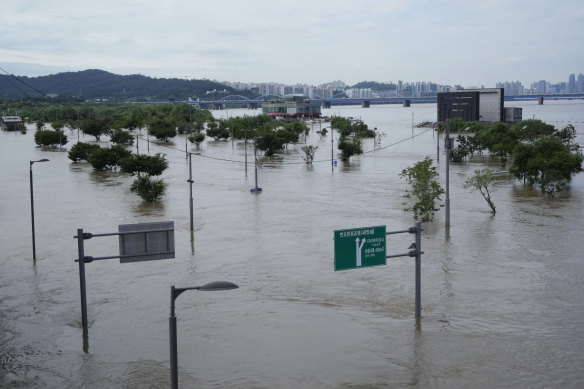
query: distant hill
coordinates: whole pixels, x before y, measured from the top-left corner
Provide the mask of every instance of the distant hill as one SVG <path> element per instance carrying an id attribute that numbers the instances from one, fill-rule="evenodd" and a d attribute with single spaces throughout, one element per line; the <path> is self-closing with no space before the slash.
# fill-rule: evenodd
<path id="1" fill-rule="evenodd" d="M 4 75 L 0 77 L 0 98 L 13 98 L 38 97 L 44 94 L 72 97 L 88 100 L 99 99 L 130 100 L 152 100 L 159 101 L 171 99 L 186 100 L 190 97 L 203 100 L 224 96 L 228 94 L 242 94 L 241 90 L 236 92 L 231 88 L 220 83 L 207 80 L 192 80 L 153 78 L 141 75 L 118 75 L 104 71 L 94 69 L 75 72 L 69 72 L 46 76 L 32 77 L 15 77 Z M 207 91 L 220 91 L 216 93 L 207 94 Z"/>

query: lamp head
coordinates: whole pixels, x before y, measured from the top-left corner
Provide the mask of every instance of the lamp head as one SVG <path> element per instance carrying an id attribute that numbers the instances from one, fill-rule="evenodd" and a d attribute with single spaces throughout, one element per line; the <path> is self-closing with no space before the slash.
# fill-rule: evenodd
<path id="1" fill-rule="evenodd" d="M 232 282 L 228 281 L 214 281 L 195 288 L 200 291 L 216 291 L 225 290 L 236 289 L 240 287 L 236 284 Z"/>
<path id="2" fill-rule="evenodd" d="M 30 165 L 33 166 L 31 165 L 37 162 L 47 162 L 50 160 L 45 158 L 43 159 L 42 159 L 34 161 L 30 161 Z"/>

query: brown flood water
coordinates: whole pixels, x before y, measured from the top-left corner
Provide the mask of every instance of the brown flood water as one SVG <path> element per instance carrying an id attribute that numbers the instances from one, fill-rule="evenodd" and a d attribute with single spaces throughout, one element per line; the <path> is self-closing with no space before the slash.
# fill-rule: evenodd
<path id="1" fill-rule="evenodd" d="M 177 299 L 179 383 L 182 388 L 495 388 L 584 388 L 584 176 L 579 174 L 567 190 L 551 200 L 501 175 L 493 196 L 498 212 L 493 216 L 480 194 L 467 192 L 462 185 L 473 170 L 485 166 L 501 169 L 486 157 L 450 167 L 451 228 L 444 228 L 444 211 L 440 211 L 435 222 L 422 224 L 422 318 L 418 326 L 414 317 L 414 262 L 408 257 L 389 259 L 387 266 L 335 272 L 333 268 L 333 230 L 386 224 L 388 231 L 408 229 L 415 221 L 401 209 L 406 185 L 397 174 L 427 156 L 436 159 L 436 138 L 432 131 L 411 128 L 411 122 L 435 121 L 436 105 L 413 106 L 334 107 L 323 114 L 359 117 L 385 134 L 378 150 L 353 158 L 350 164 L 331 167 L 331 138 L 316 135 L 317 123 L 305 143 L 319 146 L 313 167 L 306 167 L 298 153 L 302 143 L 264 161 L 258 173 L 262 194 L 249 193 L 255 182 L 250 148 L 247 178 L 245 173 L 243 141 L 207 141 L 193 158 L 194 234 L 189 232 L 189 168 L 183 135 L 166 145 L 149 144 L 149 153 L 165 153 L 171 165 L 162 177 L 169 185 L 167 196 L 159 204 L 145 204 L 129 190 L 133 178 L 117 172 L 94 172 L 89 164 L 69 162 L 66 151 L 77 141 L 77 132 L 68 133 L 69 141 L 62 151 L 35 147 L 32 128 L 25 134 L 0 131 L 0 387 L 53 388 L 161 388 L 170 387 L 168 325 L 170 286 L 193 286 L 216 280 L 234 281 L 240 289 L 213 293 L 186 292 Z M 116 232 L 119 224 L 174 220 L 176 259 L 122 264 L 115 258 L 86 264 L 89 327 L 87 352 L 83 350 L 76 234 L 78 227 L 95 234 Z M 577 127 L 579 144 L 584 144 L 584 101 L 506 103 L 524 108 L 524 117 L 543 119 L 561 128 L 570 121 Z M 117 237 L 96 237 L 86 241 L 85 254 L 96 257 L 118 254 Z M 32 262 L 29 160 L 50 159 L 33 165 L 37 262 Z M 406 252 L 414 237 L 407 233 L 388 237 L 387 254 Z M 216 117 L 258 113 L 246 110 L 214 111 Z M 445 157 L 442 153 L 438 164 L 444 186 Z M 140 153 L 148 152 L 146 141 L 141 140 Z M 374 149 L 371 141 L 364 142 L 366 152 Z M 81 136 L 81 141 L 95 142 L 93 138 Z"/>

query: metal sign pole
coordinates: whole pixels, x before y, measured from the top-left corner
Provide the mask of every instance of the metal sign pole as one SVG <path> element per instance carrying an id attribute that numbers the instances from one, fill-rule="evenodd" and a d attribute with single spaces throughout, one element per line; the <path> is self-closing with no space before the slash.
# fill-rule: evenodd
<path id="1" fill-rule="evenodd" d="M 189 182 L 190 190 L 190 196 L 189 200 L 190 210 L 190 232 L 194 231 L 193 210 L 193 191 L 192 184 L 193 186 L 192 173 L 192 154 L 190 153 L 188 154 L 189 162 L 189 180 L 186 180 Z"/>
<path id="2" fill-rule="evenodd" d="M 88 323 L 86 291 L 85 264 L 97 260 L 116 258 L 120 258 L 120 263 L 175 258 L 174 245 L 174 222 L 170 222 L 161 222 L 126 225 L 119 225 L 120 232 L 100 234 L 84 233 L 82 229 L 77 229 L 77 235 L 73 237 L 78 240 L 78 253 L 79 259 L 75 260 L 79 263 L 80 291 L 82 318 L 82 328 L 87 329 Z M 120 254 L 112 256 L 94 257 L 84 255 L 84 240 L 104 236 L 113 236 L 115 235 L 120 236 Z"/>
<path id="3" fill-rule="evenodd" d="M 418 220 L 415 225 L 416 232 L 415 239 L 416 250 L 415 263 L 415 317 L 420 319 L 421 315 L 421 252 L 422 254 L 421 245 L 421 224 Z"/>
<path id="4" fill-rule="evenodd" d="M 449 118 L 446 121 L 446 141 L 445 145 L 446 149 L 446 181 L 445 204 L 445 226 L 450 227 L 450 211 L 449 180 L 449 175 L 450 153 L 451 146 L 450 141 L 450 129 Z"/>
<path id="5" fill-rule="evenodd" d="M 171 287 L 171 300 L 169 322 L 169 332 L 170 354 L 170 365 L 171 385 L 171 389 L 178 389 L 178 375 L 177 352 L 177 322 L 175 314 L 175 297 L 176 299 L 175 287 L 173 284 Z"/>
<path id="6" fill-rule="evenodd" d="M 421 249 L 421 233 L 423 230 L 421 222 L 417 221 L 414 227 L 410 227 L 406 230 L 402 230 L 386 232 L 386 226 L 363 227 L 354 229 L 334 230 L 335 260 L 335 271 L 340 270 L 353 269 L 371 266 L 386 265 L 386 259 L 400 257 L 408 256 L 415 259 L 415 319 L 421 319 L 421 256 L 423 252 Z M 386 235 L 400 234 L 403 233 L 415 234 L 415 242 L 411 244 L 408 252 L 396 254 L 386 255 Z M 355 249 L 351 248 L 354 241 Z"/>
<path id="7" fill-rule="evenodd" d="M 79 263 L 80 288 L 81 302 L 82 320 L 82 324 L 83 328 L 87 328 L 88 324 L 87 315 L 86 287 L 85 272 L 84 244 L 83 229 L 78 229 L 77 231 Z"/>

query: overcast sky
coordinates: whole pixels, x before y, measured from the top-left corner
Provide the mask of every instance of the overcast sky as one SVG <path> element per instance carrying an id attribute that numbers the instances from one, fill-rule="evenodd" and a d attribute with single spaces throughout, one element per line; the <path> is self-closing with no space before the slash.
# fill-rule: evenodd
<path id="1" fill-rule="evenodd" d="M 303 83 L 316 85 L 336 80 L 352 84 L 362 81 L 431 81 L 441 84 L 494 87 L 497 81 L 520 81 L 527 87 L 532 82 L 543 79 L 553 82 L 567 81 L 570 73 L 584 73 L 584 2 L 580 0 L 333 0 L 138 0 L 3 0 L 0 9 L 0 67 L 11 74 L 34 76 L 89 69 L 100 69 L 119 74 L 139 74 L 161 78 L 213 79 L 221 81 Z"/>

